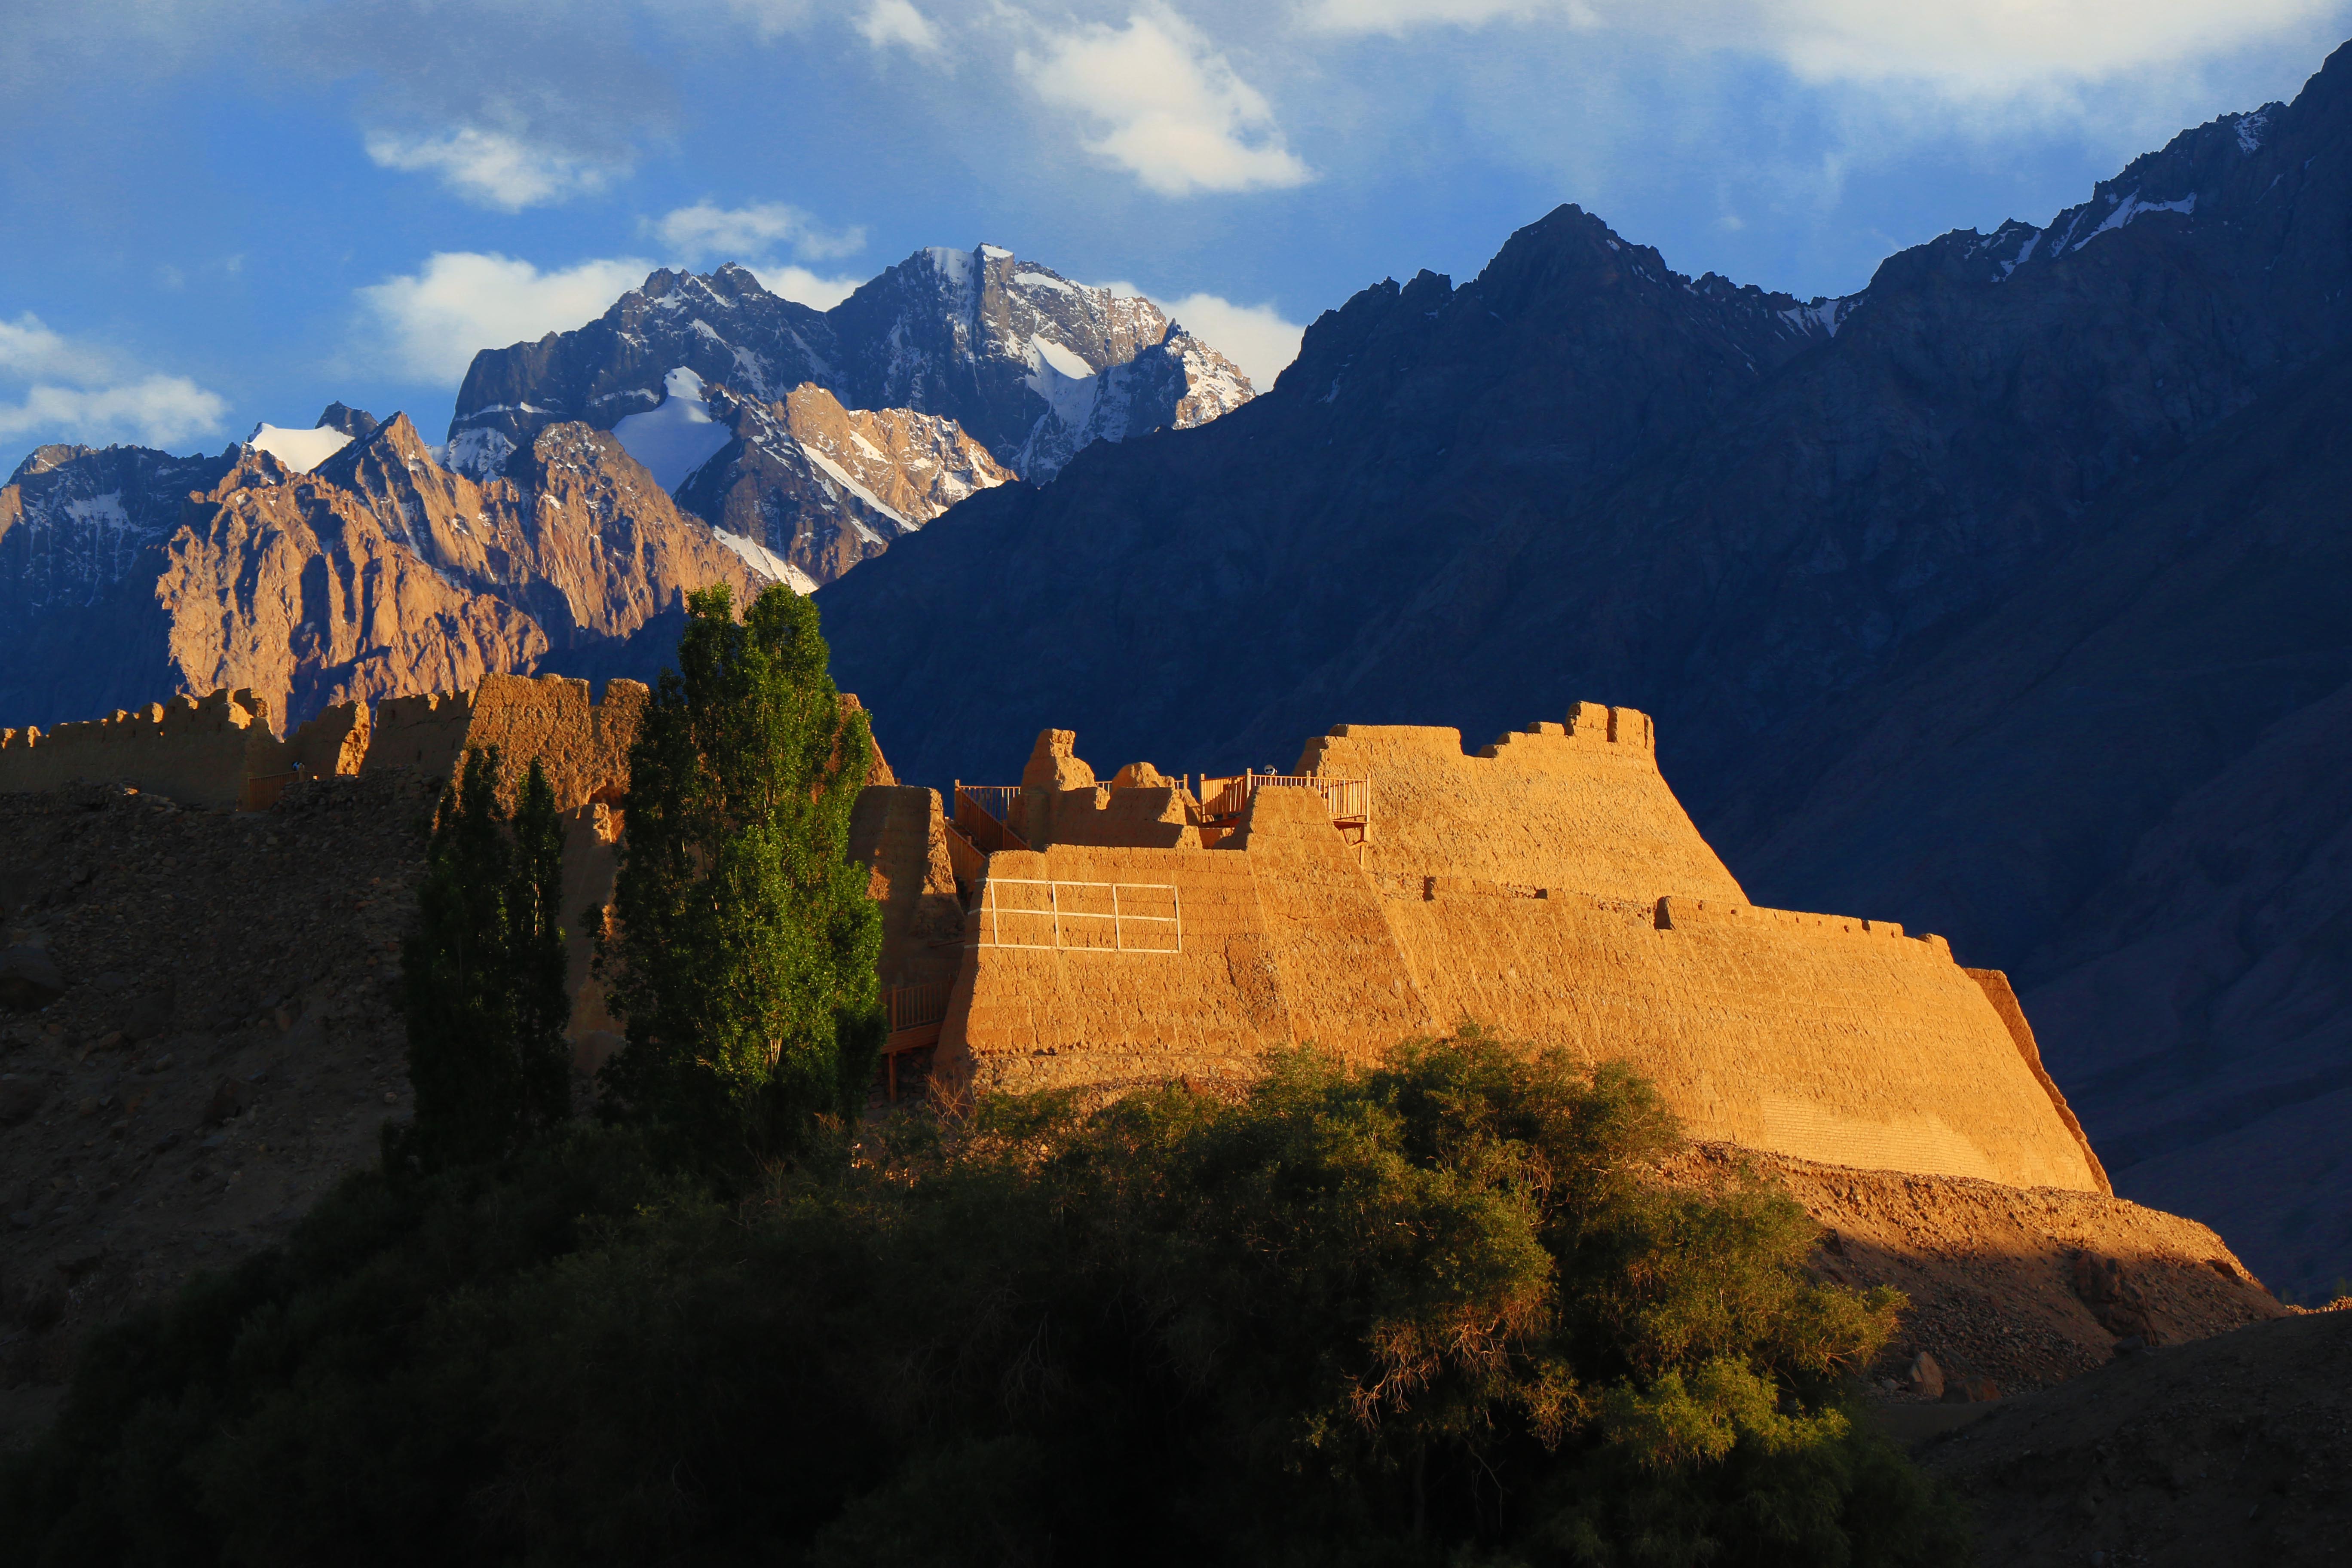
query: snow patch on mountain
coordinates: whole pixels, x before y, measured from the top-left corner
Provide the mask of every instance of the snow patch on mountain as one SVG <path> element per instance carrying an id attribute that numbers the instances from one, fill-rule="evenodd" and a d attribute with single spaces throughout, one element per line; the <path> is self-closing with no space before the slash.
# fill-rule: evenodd
<path id="1" fill-rule="evenodd" d="M 2069 250 L 2077 250 L 2100 235 L 2122 228 L 2137 217 L 2155 213 L 2193 214 L 2197 199 L 2194 192 L 2184 197 L 2167 202 L 2142 201 L 2137 190 L 2122 199 L 2110 215 L 2088 234 L 2064 247 Z"/>
<path id="2" fill-rule="evenodd" d="M 245 445 L 272 454 L 295 472 L 307 472 L 350 443 L 352 437 L 341 431 L 327 427 L 310 428 L 280 427 L 266 423 L 258 423 Z"/>
<path id="3" fill-rule="evenodd" d="M 628 416 L 614 423 L 613 433 L 631 457 L 646 467 L 665 491 L 675 491 L 691 474 L 734 439 L 731 430 L 713 420 L 700 376 L 682 366 L 672 369 L 663 377 L 667 395 L 660 405 L 650 411 Z"/>
<path id="4" fill-rule="evenodd" d="M 1808 303 L 1794 306 L 1780 311 L 1781 317 L 1800 331 L 1809 334 L 1815 331 L 1832 339 L 1864 296 L 1858 293 L 1851 296 L 1815 299 Z"/>
<path id="5" fill-rule="evenodd" d="M 814 592 L 817 585 L 807 574 L 764 545 L 743 535 L 715 528 L 711 531 L 719 542 L 741 559 L 754 571 L 775 582 L 783 583 L 796 594 L 804 596 Z"/>
<path id="6" fill-rule="evenodd" d="M 436 450 L 436 458 L 446 468 L 482 483 L 503 476 L 506 465 L 517 447 L 505 433 L 496 428 L 476 428 L 455 432 L 444 447 Z"/>

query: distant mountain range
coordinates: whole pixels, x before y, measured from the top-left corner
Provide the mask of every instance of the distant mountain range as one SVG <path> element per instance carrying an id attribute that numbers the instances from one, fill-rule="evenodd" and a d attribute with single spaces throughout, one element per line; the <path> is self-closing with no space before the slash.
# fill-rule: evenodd
<path id="1" fill-rule="evenodd" d="M 997 489 L 819 595 L 840 680 L 867 701 L 903 777 L 1012 780 L 1039 728 L 1073 728 L 1098 766 L 1145 758 L 1173 772 L 1290 764 L 1302 738 L 1338 721 L 1458 724 L 1470 744 L 1587 698 L 1654 711 L 1665 773 L 1759 902 L 1884 917 L 1948 935 L 1965 962 L 2013 970 L 2052 1061 L 2125 1192 L 2213 1222 L 2282 1289 L 2319 1291 L 2352 1270 L 2352 564 L 2340 468 L 2352 416 L 2352 56 L 2339 51 L 2294 102 L 2223 117 L 2138 160 L 2049 224 L 1951 234 L 1889 258 L 1859 296 L 1802 302 L 1675 271 L 1574 206 L 1517 233 L 1476 279 L 1385 281 L 1318 320 L 1272 391 L 1204 428 L 1078 453 L 1052 487 Z"/>
<path id="2" fill-rule="evenodd" d="M 0 496 L 0 722 L 49 724 L 223 685 L 252 687 L 285 724 L 346 698 L 466 686 L 492 669 L 652 675 L 678 631 L 686 590 L 723 577 L 746 594 L 772 580 L 806 592 L 847 572 L 981 489 L 1053 476 L 1080 447 L 1200 424 L 1249 400 L 1247 379 L 1145 300 L 1075 284 L 999 247 L 920 251 L 824 314 L 772 294 L 740 266 L 701 276 L 658 270 L 582 330 L 477 354 L 446 446 L 429 448 L 408 424 L 332 404 L 309 430 L 264 426 L 218 457 L 184 458 L 140 448 L 45 446 L 25 460 Z"/>

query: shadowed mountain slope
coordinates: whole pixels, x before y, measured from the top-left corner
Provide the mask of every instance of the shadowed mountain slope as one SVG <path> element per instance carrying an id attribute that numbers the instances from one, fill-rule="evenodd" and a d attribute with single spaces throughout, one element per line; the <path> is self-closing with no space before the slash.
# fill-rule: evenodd
<path id="1" fill-rule="evenodd" d="M 1207 427 L 1081 453 L 1049 489 L 991 491 L 821 595 L 839 679 L 881 714 L 892 756 L 910 778 L 1010 780 L 1038 728 L 1076 727 L 1092 755 L 1182 771 L 1289 764 L 1301 738 L 1337 721 L 1458 724 L 1472 742 L 1591 697 L 1654 711 L 1666 775 L 1759 900 L 1887 917 L 1949 935 L 1967 962 L 2019 971 L 2059 1079 L 2121 1161 L 2118 1190 L 2225 1224 L 2259 1268 L 2300 1290 L 2352 1264 L 2352 1173 L 2264 1120 L 2340 1088 L 2347 1049 L 2326 877 L 2308 870 L 2345 818 L 2326 699 L 2341 685 L 2342 356 L 2352 331 L 2352 55 L 2339 50 L 2297 100 L 2185 132 L 2048 225 L 1950 235 L 1888 259 L 1862 297 L 1809 304 L 1681 276 L 1572 207 L 1517 233 L 1476 280 L 1381 284 L 1319 320 L 1273 392 Z M 2275 1131 L 2306 1190 L 2230 1177 L 2231 1163 Z"/>

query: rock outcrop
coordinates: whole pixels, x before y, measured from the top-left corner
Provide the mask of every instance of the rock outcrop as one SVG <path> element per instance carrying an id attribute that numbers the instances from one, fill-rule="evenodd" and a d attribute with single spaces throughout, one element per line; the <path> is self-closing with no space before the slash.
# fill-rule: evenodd
<path id="1" fill-rule="evenodd" d="M 724 582 L 744 601 L 773 578 L 760 555 L 680 510 L 610 435 L 575 425 L 544 427 L 496 479 L 478 483 L 439 467 L 405 417 L 396 416 L 299 475 L 266 451 L 237 447 L 224 466 L 170 466 L 127 451 L 36 454 L 40 469 L 0 490 L 1 549 L 16 613 L 0 618 L 12 655 L 0 684 L 0 716 L 16 727 L 146 706 L 159 696 L 236 689 L 255 692 L 274 725 L 294 725 L 332 704 L 415 690 L 467 689 L 491 674 L 531 670 L 550 658 L 591 656 L 679 607 L 687 591 Z M 168 527 L 158 499 L 142 499 L 136 551 L 127 555 L 86 523 L 93 488 L 141 473 L 151 477 L 142 497 L 186 477 L 210 483 L 179 494 Z"/>
<path id="2" fill-rule="evenodd" d="M 951 419 L 899 409 L 849 410 L 816 384 L 805 384 L 778 401 L 761 403 L 719 387 L 706 395 L 713 418 L 732 432 L 732 438 L 677 488 L 677 504 L 728 533 L 760 542 L 814 586 L 830 582 L 971 495 L 1014 478 Z"/>

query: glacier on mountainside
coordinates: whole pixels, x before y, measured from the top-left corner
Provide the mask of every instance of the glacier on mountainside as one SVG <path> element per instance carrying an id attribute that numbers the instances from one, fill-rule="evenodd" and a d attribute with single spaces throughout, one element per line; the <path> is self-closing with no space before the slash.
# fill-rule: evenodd
<path id="1" fill-rule="evenodd" d="M 734 439 L 733 432 L 712 418 L 701 378 L 689 369 L 677 366 L 665 374 L 666 400 L 656 409 L 625 416 L 615 423 L 612 432 L 626 451 L 650 472 L 662 489 L 673 492 L 698 468 Z"/>

